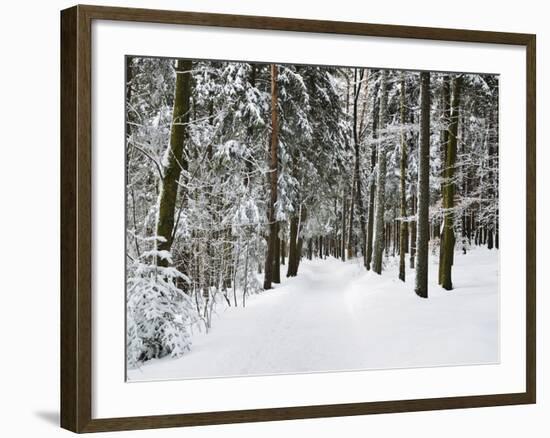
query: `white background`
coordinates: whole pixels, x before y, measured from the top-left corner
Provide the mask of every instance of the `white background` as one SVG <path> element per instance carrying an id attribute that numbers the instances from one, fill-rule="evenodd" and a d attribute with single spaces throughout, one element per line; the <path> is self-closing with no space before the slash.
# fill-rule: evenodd
<path id="1" fill-rule="evenodd" d="M 59 215 L 59 9 L 73 5 L 64 1 L 28 1 L 4 5 L 1 21 L 3 60 L 0 70 L 2 88 L 0 107 L 2 158 L 0 162 L 0 180 L 2 211 L 0 217 L 3 242 L 0 253 L 2 350 L 0 364 L 2 378 L 0 431 L 7 436 L 54 436 L 68 433 L 58 429 L 56 425 L 58 415 Z M 109 1 L 110 5 L 130 6 L 369 22 L 467 28 L 538 33 L 538 166 L 539 170 L 538 223 L 543 224 L 543 181 L 544 105 L 549 98 L 544 79 L 550 72 L 545 70 L 546 41 L 549 36 L 543 2 L 525 1 L 508 5 L 495 1 L 459 1 L 449 14 L 450 5 L 425 1 L 359 2 L 351 0 L 306 2 L 280 0 L 276 2 L 206 0 L 186 1 Z M 541 316 L 548 311 L 544 295 L 542 246 L 545 242 L 544 229 L 539 225 L 538 239 L 539 405 L 405 414 L 208 427 L 179 430 L 133 432 L 111 436 L 181 436 L 200 437 L 237 436 L 241 438 L 256 436 L 269 437 L 314 435 L 381 436 L 464 437 L 485 435 L 511 437 L 521 435 L 542 437 L 550 402 L 546 394 L 550 389 L 541 372 L 548 356 L 543 344 L 548 330 Z"/>

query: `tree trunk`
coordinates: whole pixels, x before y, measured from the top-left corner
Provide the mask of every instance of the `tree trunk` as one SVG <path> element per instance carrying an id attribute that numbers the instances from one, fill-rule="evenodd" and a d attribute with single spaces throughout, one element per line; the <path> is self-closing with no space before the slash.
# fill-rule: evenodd
<path id="1" fill-rule="evenodd" d="M 366 250 L 365 246 L 366 238 L 366 214 L 363 201 L 361 184 L 360 161 L 361 154 L 360 149 L 360 145 L 358 129 L 358 101 L 361 90 L 361 82 L 365 71 L 362 68 L 359 77 L 357 69 L 355 69 L 354 94 L 353 121 L 353 133 L 355 157 L 355 176 L 354 174 L 356 198 L 360 222 L 361 240 L 361 245 L 364 265 L 366 266 Z"/>
<path id="2" fill-rule="evenodd" d="M 273 258 L 273 265 L 272 282 L 277 284 L 281 282 L 280 279 L 280 249 L 279 228 L 279 222 L 275 222 L 276 227 L 275 234 L 276 234 Z"/>
<path id="3" fill-rule="evenodd" d="M 429 242 L 429 178 L 430 162 L 429 164 L 430 152 L 430 72 L 420 72 L 421 90 L 421 112 L 420 135 L 419 151 L 418 156 L 419 161 L 418 178 L 418 207 L 417 230 L 417 253 L 416 272 L 415 291 L 417 295 L 424 298 L 428 298 L 428 266 L 429 250 L 428 246 Z"/>
<path id="4" fill-rule="evenodd" d="M 271 126 L 270 149 L 270 173 L 269 177 L 270 187 L 270 196 L 268 214 L 269 232 L 264 277 L 264 289 L 269 289 L 272 287 L 273 275 L 273 267 L 276 242 L 278 238 L 275 205 L 277 201 L 278 189 L 277 191 L 278 171 L 278 86 L 277 81 L 278 73 L 278 69 L 275 64 L 271 64 Z"/>
<path id="5" fill-rule="evenodd" d="M 444 219 L 444 223 L 442 235 L 441 251 L 443 254 L 441 261 L 441 274 L 440 283 L 443 288 L 447 290 L 452 290 L 452 267 L 454 256 L 455 237 L 454 232 L 454 206 L 455 186 L 454 179 L 457 148 L 457 138 L 459 118 L 460 97 L 462 77 L 458 76 L 453 81 L 451 113 L 451 118 L 449 128 L 449 134 L 447 150 L 446 161 L 445 183 L 443 197 Z"/>
<path id="6" fill-rule="evenodd" d="M 374 175 L 371 175 L 371 185 L 369 193 L 368 215 L 367 232 L 368 230 L 366 248 L 366 267 L 369 271 L 371 267 L 372 258 L 374 235 L 374 221 L 375 203 L 376 185 Z M 374 169 L 376 165 L 377 155 L 377 148 L 373 144 L 371 152 L 371 169 Z M 373 135 L 376 135 L 377 131 L 377 117 L 375 117 L 374 122 Z"/>
<path id="7" fill-rule="evenodd" d="M 443 109 L 442 113 L 443 121 L 443 128 L 440 135 L 440 159 L 442 164 L 440 173 L 441 181 L 440 187 L 442 199 L 442 203 L 445 195 L 445 185 L 444 183 L 446 175 L 447 153 L 449 137 L 450 119 L 450 80 L 448 77 L 444 76 L 442 80 L 442 105 Z M 443 233 L 440 233 L 440 242 L 439 261 L 438 274 L 439 284 L 442 284 L 443 272 L 442 274 L 443 264 L 443 256 L 444 252 L 443 247 Z"/>
<path id="8" fill-rule="evenodd" d="M 307 211 L 305 207 L 301 206 L 299 210 L 299 215 L 291 217 L 290 231 L 289 254 L 288 260 L 287 277 L 291 277 L 297 275 L 302 253 L 303 243 L 303 239 L 301 235 L 301 230 L 302 230 L 307 217 Z"/>
<path id="9" fill-rule="evenodd" d="M 385 202 L 386 157 L 385 143 L 384 136 L 384 132 L 378 146 L 378 168 L 376 188 L 376 205 L 375 228 L 375 238 L 373 252 L 373 271 L 379 274 L 382 272 L 382 264 L 384 245 L 384 224 Z M 381 74 L 380 93 L 379 129 L 383 131 L 386 127 L 387 83 L 387 71 L 383 70 Z"/>
<path id="10" fill-rule="evenodd" d="M 290 224 L 289 251 L 287 272 L 286 277 L 292 277 L 297 275 L 298 261 L 298 228 L 299 218 L 296 214 L 291 217 Z"/>
<path id="11" fill-rule="evenodd" d="M 416 202 L 416 197 L 417 196 L 413 195 L 411 201 L 411 215 L 413 218 L 410 225 L 410 268 L 415 269 L 416 245 L 416 233 L 417 229 L 416 222 L 415 218 L 417 213 Z"/>
<path id="12" fill-rule="evenodd" d="M 405 281 L 406 277 L 405 262 L 405 251 L 407 240 L 408 228 L 408 224 L 405 218 L 407 217 L 406 204 L 406 178 L 405 176 L 407 168 L 407 146 L 403 125 L 401 130 L 400 185 L 400 190 L 401 194 L 400 205 L 400 214 L 401 218 L 400 222 L 399 251 L 400 256 L 399 269 L 399 279 Z M 401 75 L 400 113 L 400 120 L 402 125 L 405 124 L 405 85 L 404 75 L 402 72 Z"/>
<path id="13" fill-rule="evenodd" d="M 182 169 L 186 171 L 188 164 L 183 153 L 189 118 L 192 80 L 191 76 L 192 62 L 188 60 L 178 60 L 176 64 L 176 80 L 169 149 L 165 156 L 165 167 L 163 172 L 162 187 L 160 195 L 156 235 L 160 239 L 157 243 L 157 251 L 170 251 L 174 235 L 174 219 L 179 181 Z M 167 260 L 157 256 L 157 265 L 162 266 L 168 266 Z M 187 193 L 181 193 L 181 197 L 185 197 Z"/>
<path id="14" fill-rule="evenodd" d="M 342 201 L 342 226 L 341 237 L 342 235 L 341 242 L 341 254 L 342 261 L 346 261 L 346 211 L 347 207 L 346 196 L 346 191 L 344 190 Z"/>
<path id="15" fill-rule="evenodd" d="M 348 230 L 348 242 L 347 250 L 348 254 L 348 259 L 350 259 L 354 256 L 353 245 L 354 236 L 353 234 L 354 220 L 355 186 L 354 182 L 352 182 L 352 185 L 350 203 L 349 223 Z"/>

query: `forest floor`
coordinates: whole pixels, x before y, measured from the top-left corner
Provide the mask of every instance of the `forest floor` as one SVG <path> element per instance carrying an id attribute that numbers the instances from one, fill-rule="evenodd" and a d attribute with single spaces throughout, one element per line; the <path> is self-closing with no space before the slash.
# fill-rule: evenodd
<path id="1" fill-rule="evenodd" d="M 429 299 L 421 299 L 414 294 L 414 270 L 407 269 L 407 283 L 397 279 L 398 258 L 386 258 L 386 268 L 381 276 L 363 269 L 358 258 L 344 262 L 335 258 L 302 260 L 297 277 L 282 280 L 274 289 L 249 298 L 245 307 L 222 308 L 214 318 L 211 332 L 194 333 L 191 351 L 179 359 L 165 358 L 147 362 L 138 369 L 128 371 L 128 380 L 132 381 L 330 371 L 494 363 L 499 361 L 499 326 L 498 251 L 476 248 L 464 255 L 456 253 L 453 271 L 454 291 L 446 291 L 437 286 L 437 264 L 434 256 L 430 263 Z M 281 275 L 287 272 L 283 265 Z"/>

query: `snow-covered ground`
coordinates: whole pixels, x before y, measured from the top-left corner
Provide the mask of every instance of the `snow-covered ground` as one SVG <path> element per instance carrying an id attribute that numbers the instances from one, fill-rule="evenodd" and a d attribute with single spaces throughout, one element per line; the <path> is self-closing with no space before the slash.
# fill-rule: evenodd
<path id="1" fill-rule="evenodd" d="M 167 358 L 149 361 L 139 368 L 128 372 L 128 381 L 290 373 L 494 363 L 499 361 L 499 326 L 498 251 L 478 248 L 465 255 L 456 252 L 453 274 L 455 290 L 448 292 L 437 286 L 437 263 L 431 261 L 429 299 L 421 299 L 413 293 L 414 271 L 407 268 L 407 283 L 397 280 L 397 260 L 390 259 L 382 276 L 364 270 L 357 259 L 345 262 L 332 258 L 301 262 L 298 276 L 290 279 L 284 278 L 281 284 L 248 300 L 246 308 L 227 308 L 215 318 L 210 333 L 195 333 L 191 351 L 178 359 Z"/>

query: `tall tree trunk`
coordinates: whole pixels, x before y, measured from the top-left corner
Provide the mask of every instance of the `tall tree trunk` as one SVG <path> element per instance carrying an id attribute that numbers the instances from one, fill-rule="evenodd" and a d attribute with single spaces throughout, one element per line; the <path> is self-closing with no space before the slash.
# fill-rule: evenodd
<path id="1" fill-rule="evenodd" d="M 447 153 L 449 137 L 450 119 L 450 81 L 449 77 L 445 76 L 442 79 L 442 106 L 443 128 L 440 135 L 440 159 L 442 164 L 440 173 L 441 181 L 440 187 L 442 199 L 444 198 L 447 157 Z M 439 284 L 441 284 L 443 276 L 442 270 L 443 266 L 443 256 L 444 252 L 443 247 L 443 234 L 440 232 L 440 244 L 439 259 L 438 274 Z"/>
<path id="2" fill-rule="evenodd" d="M 191 76 L 192 62 L 188 60 L 178 60 L 176 64 L 176 80 L 169 148 L 166 154 L 162 182 L 162 189 L 160 195 L 156 235 L 159 239 L 157 243 L 157 251 L 170 251 L 174 235 L 174 226 L 176 201 L 178 193 L 178 184 L 182 170 L 187 171 L 188 164 L 183 153 L 189 118 L 192 77 Z M 162 266 L 168 266 L 167 260 L 157 256 L 157 265 Z M 185 197 L 187 193 L 181 193 L 181 197 Z"/>
<path id="3" fill-rule="evenodd" d="M 405 83 L 404 74 L 401 73 L 400 115 L 400 121 L 402 125 L 401 130 L 401 149 L 400 172 L 400 190 L 401 194 L 400 205 L 400 217 L 401 215 L 400 228 L 399 253 L 400 253 L 399 272 L 399 278 L 404 282 L 406 278 L 405 261 L 405 251 L 407 240 L 408 228 L 408 224 L 405 218 L 407 217 L 406 204 L 406 178 L 405 176 L 407 168 L 407 145 L 403 126 L 405 123 Z"/>
<path id="4" fill-rule="evenodd" d="M 430 155 L 430 72 L 420 72 L 421 90 L 421 115 L 420 132 L 418 182 L 418 207 L 417 230 L 417 253 L 416 272 L 415 291 L 417 295 L 424 298 L 428 298 L 428 269 L 429 247 L 429 175 L 430 165 L 429 161 Z"/>
<path id="5" fill-rule="evenodd" d="M 413 218 L 410 225 L 410 268 L 415 269 L 416 245 L 416 234 L 417 228 L 415 219 L 417 211 L 416 200 L 416 196 L 413 194 L 411 197 L 411 215 Z"/>
<path id="6" fill-rule="evenodd" d="M 363 68 L 358 75 L 358 69 L 354 69 L 354 94 L 353 117 L 353 133 L 355 157 L 355 174 L 354 174 L 356 198 L 360 222 L 361 240 L 361 248 L 363 256 L 363 262 L 366 267 L 366 250 L 365 246 L 366 238 L 366 214 L 362 195 L 360 165 L 360 157 L 361 157 L 359 136 L 358 127 L 358 102 L 361 91 L 361 85 L 364 74 Z"/>
<path id="7" fill-rule="evenodd" d="M 382 265 L 384 245 L 384 224 L 385 202 L 386 157 L 385 143 L 384 136 L 384 132 L 378 146 L 378 168 L 376 188 L 376 205 L 375 228 L 375 236 L 373 258 L 373 271 L 379 274 L 382 272 Z M 383 70 L 381 74 L 380 93 L 379 126 L 380 131 L 386 128 L 387 85 L 387 71 Z"/>
<path id="8" fill-rule="evenodd" d="M 455 185 L 454 181 L 457 147 L 457 139 L 459 116 L 460 99 L 462 80 L 462 76 L 457 76 L 453 81 L 451 115 L 446 161 L 445 183 L 443 200 L 444 216 L 444 223 L 442 237 L 441 251 L 443 252 L 440 283 L 443 288 L 447 290 L 452 290 L 452 267 L 454 256 L 455 237 L 454 232 L 454 207 Z"/>
<path id="9" fill-rule="evenodd" d="M 278 78 L 278 68 L 276 64 L 271 64 L 271 126 L 270 149 L 270 173 L 269 177 L 270 187 L 270 196 L 268 214 L 269 232 L 264 274 L 264 289 L 269 289 L 272 287 L 273 275 L 273 267 L 276 243 L 278 238 L 277 231 L 277 225 L 275 207 L 277 201 L 278 191 L 277 187 L 278 177 L 278 88 L 277 80 Z"/>
<path id="10" fill-rule="evenodd" d="M 298 256 L 298 230 L 299 218 L 296 214 L 291 217 L 290 225 L 289 250 L 287 272 L 286 276 L 288 277 L 297 276 Z"/>
<path id="11" fill-rule="evenodd" d="M 374 235 L 375 198 L 376 190 L 376 184 L 374 175 L 371 175 L 371 182 L 369 194 L 368 217 L 367 230 L 368 230 L 366 247 L 366 267 L 369 271 L 371 267 L 372 258 Z M 375 169 L 377 157 L 377 149 L 375 145 L 372 145 L 371 156 L 371 169 Z M 374 117 L 373 127 L 373 135 L 376 136 L 377 132 L 377 117 Z"/>
<path id="12" fill-rule="evenodd" d="M 291 217 L 290 228 L 289 250 L 287 274 L 286 277 L 292 277 L 297 275 L 303 246 L 303 239 L 301 236 L 301 231 L 307 216 L 305 207 L 301 206 L 298 215 L 294 215 Z"/>
<path id="13" fill-rule="evenodd" d="M 354 220 L 355 186 L 354 182 L 352 182 L 352 185 L 350 201 L 350 205 L 349 222 L 348 231 L 347 254 L 349 260 L 354 256 L 353 245 L 354 236 L 353 234 Z"/>
<path id="14" fill-rule="evenodd" d="M 273 258 L 273 265 L 272 282 L 277 284 L 281 282 L 280 277 L 280 250 L 279 227 L 279 222 L 275 222 L 275 231 L 276 235 L 275 242 Z"/>
<path id="15" fill-rule="evenodd" d="M 342 261 L 346 261 L 346 211 L 347 207 L 346 196 L 346 192 L 344 188 L 344 191 L 342 201 L 342 228 L 341 237 L 342 235 L 341 242 L 341 255 Z"/>
<path id="16" fill-rule="evenodd" d="M 370 166 L 371 170 L 369 191 L 368 212 L 367 234 L 366 253 L 366 266 L 367 270 L 371 270 L 374 236 L 375 199 L 376 193 L 376 181 L 374 173 L 374 170 L 376 166 L 377 158 L 377 147 L 375 141 L 371 146 Z M 376 92 L 374 101 L 372 123 L 372 135 L 375 140 L 378 136 L 379 111 L 380 101 L 379 90 L 375 87 Z"/>

